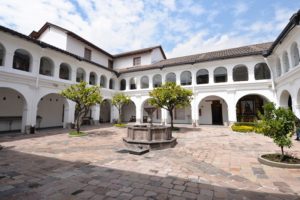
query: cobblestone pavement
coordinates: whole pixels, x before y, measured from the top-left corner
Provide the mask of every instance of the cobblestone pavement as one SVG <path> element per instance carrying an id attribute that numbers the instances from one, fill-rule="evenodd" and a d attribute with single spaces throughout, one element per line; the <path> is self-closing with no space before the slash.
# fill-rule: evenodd
<path id="1" fill-rule="evenodd" d="M 148 199 L 187 199 L 212 200 L 225 199 L 232 200 L 236 199 L 275 200 L 300 199 L 300 170 L 274 168 L 262 165 L 256 160 L 259 154 L 270 152 L 279 151 L 269 138 L 253 133 L 235 133 L 224 127 L 203 126 L 199 129 L 185 128 L 173 135 L 178 138 L 178 143 L 175 148 L 150 152 L 141 156 L 132 155 L 120 151 L 123 147 L 121 138 L 125 136 L 126 129 L 116 128 L 101 124 L 101 128 L 93 127 L 85 128 L 89 135 L 82 137 L 69 137 L 65 130 L 61 129 L 55 130 L 45 130 L 33 135 L 1 136 L 0 141 L 4 149 L 0 151 L 0 199 L 28 199 L 32 200 L 51 199 L 131 199 L 135 200 Z M 287 151 L 300 157 L 300 143 L 295 141 L 293 147 Z"/>

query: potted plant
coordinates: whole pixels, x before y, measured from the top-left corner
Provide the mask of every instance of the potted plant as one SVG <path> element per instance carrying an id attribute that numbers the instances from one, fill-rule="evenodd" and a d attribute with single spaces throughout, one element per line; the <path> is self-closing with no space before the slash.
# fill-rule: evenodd
<path id="1" fill-rule="evenodd" d="M 284 148 L 290 148 L 292 145 L 292 141 L 291 137 L 292 137 L 295 131 L 295 120 L 296 118 L 292 111 L 288 108 L 281 108 L 283 107 L 276 108 L 274 103 L 268 103 L 264 105 L 264 115 L 260 114 L 261 120 L 259 123 L 260 131 L 266 136 L 272 138 L 275 144 L 280 147 L 281 153 L 264 154 L 259 157 L 259 161 L 264 164 L 276 167 L 291 168 L 300 168 L 300 159 L 294 157 L 285 153 Z"/>

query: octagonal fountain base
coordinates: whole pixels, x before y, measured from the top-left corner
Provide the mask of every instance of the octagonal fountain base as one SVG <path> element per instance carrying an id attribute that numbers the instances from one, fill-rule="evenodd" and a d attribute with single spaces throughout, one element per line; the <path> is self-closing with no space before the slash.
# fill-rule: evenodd
<path id="1" fill-rule="evenodd" d="M 177 142 L 176 138 L 172 137 L 172 132 L 170 127 L 160 126 L 151 126 L 151 127 L 144 125 L 134 125 L 136 126 L 131 126 L 127 128 L 127 137 L 123 138 L 123 141 L 129 153 L 138 154 L 142 154 L 147 152 L 150 150 L 157 150 L 174 147 L 177 143 Z"/>

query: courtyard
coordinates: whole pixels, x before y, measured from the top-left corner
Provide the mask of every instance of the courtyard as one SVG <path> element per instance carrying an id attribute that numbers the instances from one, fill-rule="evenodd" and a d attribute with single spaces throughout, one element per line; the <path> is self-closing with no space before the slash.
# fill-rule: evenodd
<path id="1" fill-rule="evenodd" d="M 126 129 L 113 127 L 109 124 L 100 126 L 84 127 L 88 135 L 81 137 L 70 137 L 65 129 L 44 130 L 31 135 L 12 134 L 0 136 L 0 143 L 5 148 L 0 151 L 0 199 L 95 199 L 196 199 L 203 200 L 232 199 L 279 200 L 300 199 L 300 169 L 284 169 L 271 167 L 260 164 L 257 160 L 259 154 L 281 150 L 269 138 L 253 133 L 240 133 L 232 132 L 228 127 L 218 126 L 202 126 L 198 128 L 184 127 L 172 134 L 177 138 L 178 143 L 175 148 L 150 152 L 140 156 L 129 154 L 123 151 L 122 137 L 126 136 Z M 300 157 L 300 143 L 295 141 L 293 147 L 288 150 L 289 153 Z"/>

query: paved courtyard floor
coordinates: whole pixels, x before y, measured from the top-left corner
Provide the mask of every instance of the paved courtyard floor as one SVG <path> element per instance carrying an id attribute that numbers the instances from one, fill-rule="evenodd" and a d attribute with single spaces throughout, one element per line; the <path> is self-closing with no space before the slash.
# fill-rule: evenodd
<path id="1" fill-rule="evenodd" d="M 32 200 L 51 199 L 135 199 L 191 199 L 208 200 L 229 199 L 279 200 L 300 199 L 300 170 L 274 168 L 262 165 L 256 160 L 259 154 L 270 152 L 279 151 L 269 138 L 253 133 L 235 133 L 224 127 L 203 126 L 198 129 L 184 128 L 173 134 L 178 140 L 177 147 L 170 149 L 150 152 L 141 156 L 132 155 L 120 151 L 123 147 L 121 138 L 125 136 L 126 129 L 112 127 L 108 125 L 101 125 L 101 127 L 85 127 L 89 135 L 82 137 L 69 137 L 66 130 L 61 129 L 41 131 L 34 135 L 0 136 L 0 142 L 4 149 L 0 151 L 0 199 L 28 199 Z M 295 141 L 293 147 L 287 151 L 300 157 L 300 143 Z"/>

